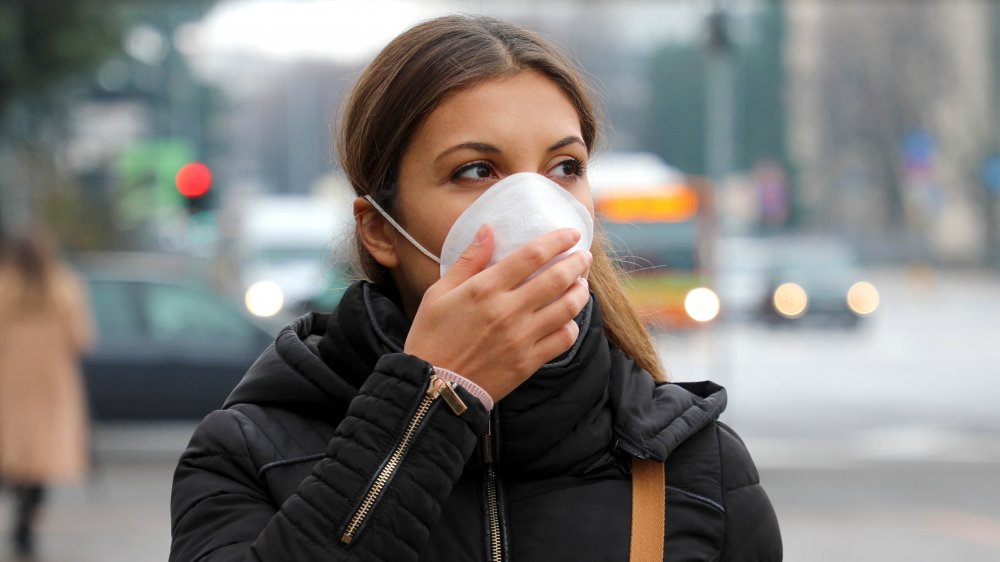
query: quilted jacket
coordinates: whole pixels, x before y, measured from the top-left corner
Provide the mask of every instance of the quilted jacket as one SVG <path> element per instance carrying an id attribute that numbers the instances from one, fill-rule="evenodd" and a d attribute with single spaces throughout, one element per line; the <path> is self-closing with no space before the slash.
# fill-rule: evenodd
<path id="1" fill-rule="evenodd" d="M 717 420 L 726 403 L 725 390 L 710 382 L 687 384 L 657 383 L 604 337 L 599 304 L 593 298 L 577 319 L 582 331 L 574 347 L 545 366 L 490 411 L 460 386 L 453 390 L 468 409 L 459 415 L 450 394 L 431 381 L 433 370 L 424 360 L 401 352 L 410 323 L 395 301 L 373 284 L 353 284 L 332 314 L 308 314 L 288 325 L 251 368 L 222 408 L 203 419 L 178 463 L 173 483 L 171 561 L 489 561 L 628 561 L 631 509 L 630 459 L 634 456 L 666 462 L 664 561 L 781 561 L 781 542 L 777 521 L 749 454 L 737 434 Z"/>

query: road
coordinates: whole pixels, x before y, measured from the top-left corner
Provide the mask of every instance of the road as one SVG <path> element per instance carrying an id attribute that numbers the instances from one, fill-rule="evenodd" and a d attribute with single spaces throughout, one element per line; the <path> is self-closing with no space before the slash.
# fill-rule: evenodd
<path id="1" fill-rule="evenodd" d="M 742 434 L 761 469 L 761 477 L 779 515 L 788 562 L 934 561 L 993 562 L 1000 560 L 1000 278 L 978 273 L 939 274 L 933 279 L 884 270 L 873 277 L 883 294 L 882 308 L 856 332 L 818 327 L 771 329 L 748 323 L 727 324 L 705 332 L 657 337 L 662 357 L 676 380 L 712 378 L 728 386 L 731 404 L 724 418 Z M 85 486 L 55 489 L 44 523 L 41 560 L 48 562 L 165 561 L 169 545 L 169 489 L 173 465 L 193 426 L 183 424 L 167 426 L 101 426 L 96 433 L 100 464 L 94 479 Z M 9 498 L 0 508 L 0 530 L 9 526 Z"/>
<path id="2" fill-rule="evenodd" d="M 768 328 L 758 324 L 734 324 L 688 335 L 658 337 L 661 356 L 676 380 L 713 379 L 728 387 L 730 404 L 725 417 L 769 462 L 827 467 L 856 460 L 973 461 L 1000 462 L 1000 276 L 977 273 L 939 273 L 935 278 L 911 277 L 900 271 L 875 272 L 873 279 L 883 295 L 880 310 L 856 331 L 818 326 Z"/>
<path id="3" fill-rule="evenodd" d="M 844 469 L 792 468 L 763 469 L 760 476 L 776 509 L 782 529 L 787 562 L 844 562 L 927 561 L 995 562 L 1000 559 L 1000 502 L 996 502 L 1000 464 L 974 463 L 906 463 L 876 463 Z M 172 460 L 120 459 L 103 467 L 97 479 L 84 487 L 56 490 L 44 521 L 41 562 L 106 562 L 110 561 L 149 562 L 166 560 L 169 547 L 169 524 L 168 507 Z M 8 526 L 7 509 L 0 516 L 0 525 Z"/>

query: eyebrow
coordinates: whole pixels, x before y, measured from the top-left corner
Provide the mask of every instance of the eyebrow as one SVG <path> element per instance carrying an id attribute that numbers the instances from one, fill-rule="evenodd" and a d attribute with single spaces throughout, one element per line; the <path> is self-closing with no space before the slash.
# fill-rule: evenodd
<path id="1" fill-rule="evenodd" d="M 436 157 L 435 161 L 439 161 L 451 154 L 457 151 L 465 149 L 475 150 L 475 151 L 494 154 L 502 152 L 499 148 L 493 145 L 487 143 L 474 141 L 459 144 L 449 148 L 444 151 Z M 582 139 L 574 135 L 570 135 L 549 146 L 547 150 L 551 152 L 567 146 L 571 144 L 579 144 L 585 147 L 587 146 Z"/>
<path id="2" fill-rule="evenodd" d="M 549 147 L 547 151 L 553 151 L 562 148 L 571 144 L 579 144 L 585 147 L 587 146 L 582 139 L 574 135 L 570 135 L 558 141 Z"/>
<path id="3" fill-rule="evenodd" d="M 447 149 L 437 156 L 435 160 L 436 162 L 457 151 L 465 149 L 471 149 L 479 152 L 492 153 L 501 153 L 500 149 L 493 145 L 481 142 L 465 142 Z"/>

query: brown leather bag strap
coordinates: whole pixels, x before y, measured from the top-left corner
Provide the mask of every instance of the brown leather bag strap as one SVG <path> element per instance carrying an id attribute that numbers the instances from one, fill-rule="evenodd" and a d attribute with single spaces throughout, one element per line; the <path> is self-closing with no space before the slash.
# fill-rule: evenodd
<path id="1" fill-rule="evenodd" d="M 662 562 L 664 550 L 665 520 L 665 471 L 664 464 L 656 461 L 633 458 L 632 463 L 632 522 L 630 546 L 630 562 Z"/>

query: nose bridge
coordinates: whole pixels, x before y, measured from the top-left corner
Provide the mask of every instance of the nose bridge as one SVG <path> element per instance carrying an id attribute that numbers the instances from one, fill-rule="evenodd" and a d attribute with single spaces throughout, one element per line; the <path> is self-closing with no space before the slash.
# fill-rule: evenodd
<path id="1" fill-rule="evenodd" d="M 545 144 L 539 139 L 534 139 L 524 134 L 519 142 L 510 144 L 504 151 L 503 173 L 508 176 L 524 172 L 530 172 L 544 175 L 546 170 L 543 169 L 551 157 Z"/>
<path id="2" fill-rule="evenodd" d="M 539 161 L 539 158 L 528 154 L 526 154 L 516 159 L 507 176 L 522 173 L 532 173 L 541 174 L 545 171 L 540 169 L 545 165 L 545 161 Z"/>

